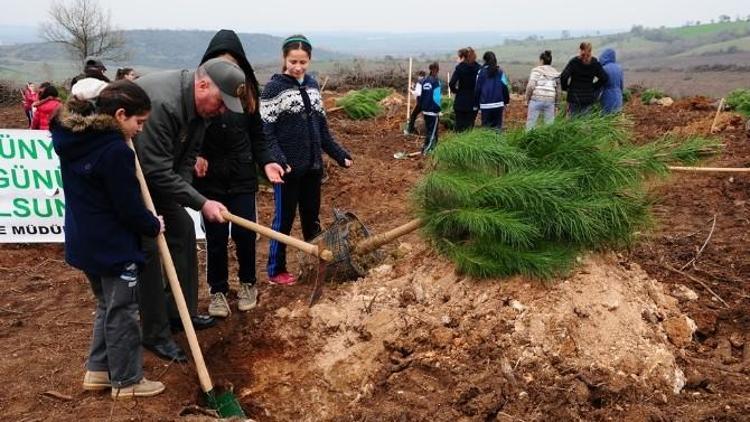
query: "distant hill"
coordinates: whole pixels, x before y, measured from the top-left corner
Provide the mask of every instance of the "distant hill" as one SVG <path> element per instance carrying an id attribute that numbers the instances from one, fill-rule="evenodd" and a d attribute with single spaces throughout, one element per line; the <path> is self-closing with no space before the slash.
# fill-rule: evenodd
<path id="1" fill-rule="evenodd" d="M 617 52 L 619 61 L 629 68 L 685 68 L 689 66 L 709 66 L 713 64 L 744 66 L 750 66 L 745 60 L 750 51 L 750 22 L 746 21 L 728 22 L 697 25 L 675 28 L 664 28 L 652 29 L 636 26 L 629 32 L 582 38 L 555 39 L 551 40 L 530 38 L 523 40 L 506 40 L 503 44 L 477 49 L 481 51 L 494 50 L 501 62 L 515 64 L 531 64 L 536 62 L 541 52 L 548 49 L 552 50 L 555 64 L 560 66 L 577 53 L 579 43 L 584 40 L 592 42 L 596 54 L 606 48 L 614 48 Z"/>
<path id="2" fill-rule="evenodd" d="M 209 42 L 215 31 L 183 30 L 129 30 L 124 32 L 131 58 L 125 63 L 104 62 L 112 71 L 118 66 L 128 65 L 143 72 L 157 69 L 190 68 L 198 64 Z M 71 76 L 71 72 L 75 72 L 79 65 L 72 62 L 63 47 L 53 43 L 35 43 L 0 46 L 0 79 L 23 80 L 61 80 Z M 251 63 L 260 65 L 280 62 L 282 38 L 264 34 L 255 34 L 241 33 L 239 35 Z M 315 61 L 323 61 L 346 58 L 349 56 L 328 50 L 316 48 L 314 54 Z"/>

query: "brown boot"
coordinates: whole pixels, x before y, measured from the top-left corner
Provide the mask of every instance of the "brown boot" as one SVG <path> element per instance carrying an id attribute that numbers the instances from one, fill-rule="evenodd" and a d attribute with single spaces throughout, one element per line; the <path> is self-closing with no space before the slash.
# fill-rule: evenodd
<path id="1" fill-rule="evenodd" d="M 112 388 L 111 396 L 115 399 L 130 399 L 136 397 L 151 397 L 159 394 L 165 390 L 165 386 L 160 382 L 156 381 L 152 381 L 142 378 L 138 383 L 122 388 Z"/>
<path id="2" fill-rule="evenodd" d="M 84 378 L 83 385 L 84 390 L 92 391 L 96 391 L 108 389 L 111 387 L 108 371 L 86 371 Z"/>

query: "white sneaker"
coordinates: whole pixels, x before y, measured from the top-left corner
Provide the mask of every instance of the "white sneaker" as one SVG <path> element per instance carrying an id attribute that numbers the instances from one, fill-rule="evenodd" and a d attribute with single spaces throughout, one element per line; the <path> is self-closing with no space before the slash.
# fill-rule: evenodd
<path id="1" fill-rule="evenodd" d="M 238 293 L 238 309 L 241 311 L 248 311 L 256 307 L 257 303 L 258 291 L 254 284 L 242 283 L 240 285 L 240 289 Z"/>
<path id="2" fill-rule="evenodd" d="M 151 381 L 143 378 L 137 383 L 128 387 L 118 388 L 112 388 L 111 395 L 113 399 L 131 399 L 137 397 L 149 397 L 157 395 L 161 393 L 165 390 L 165 386 L 161 382 L 155 381 Z"/>
<path id="3" fill-rule="evenodd" d="M 208 312 L 210 316 L 224 318 L 228 317 L 232 313 L 229 305 L 225 293 L 218 292 L 211 295 L 211 301 L 208 308 Z"/>

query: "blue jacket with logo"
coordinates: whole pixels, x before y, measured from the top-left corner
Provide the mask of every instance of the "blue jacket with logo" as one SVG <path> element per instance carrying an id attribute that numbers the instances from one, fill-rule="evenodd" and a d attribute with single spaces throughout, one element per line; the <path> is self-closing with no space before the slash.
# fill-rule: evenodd
<path id="1" fill-rule="evenodd" d="M 422 82 L 422 92 L 419 101 L 424 115 L 433 116 L 439 115 L 441 108 L 441 101 L 442 97 L 441 90 L 441 85 L 438 78 L 430 75 L 425 78 Z"/>
<path id="2" fill-rule="evenodd" d="M 492 78 L 489 74 L 489 68 L 485 65 L 480 70 L 477 76 L 477 80 L 475 88 L 475 105 L 481 110 L 494 109 L 506 106 L 510 101 L 509 81 L 502 69 L 498 69 L 497 73 Z"/>

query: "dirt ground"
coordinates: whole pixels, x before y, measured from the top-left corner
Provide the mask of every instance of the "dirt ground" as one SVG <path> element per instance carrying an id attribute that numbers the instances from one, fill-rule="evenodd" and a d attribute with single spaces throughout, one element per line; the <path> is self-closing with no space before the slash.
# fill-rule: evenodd
<path id="1" fill-rule="evenodd" d="M 198 334 L 214 382 L 232 387 L 251 418 L 258 420 L 410 421 L 415 420 L 566 420 L 735 421 L 750 419 L 750 304 L 746 280 L 750 267 L 745 247 L 747 241 L 750 176 L 677 173 L 653 184 L 655 224 L 631 250 L 581 256 L 579 268 L 566 279 L 544 284 L 519 278 L 507 280 L 475 280 L 459 275 L 415 233 L 385 247 L 383 263 L 355 282 L 327 284 L 322 301 L 308 309 L 309 284 L 281 287 L 269 285 L 263 272 L 268 242 L 258 242 L 260 306 L 246 315 L 236 312 L 213 328 Z M 211 420 L 194 407 L 202 404 L 193 364 L 169 364 L 145 352 L 146 375 L 165 382 L 168 391 L 156 398 L 113 403 L 106 393 L 84 392 L 81 387 L 94 307 L 92 296 L 82 274 L 63 263 L 63 245 L 0 245 L 0 372 L 6 382 L 0 390 L 0 420 Z M 395 104 L 392 112 L 373 121 L 353 122 L 334 112 L 329 118 L 334 134 L 354 155 L 354 168 L 329 167 L 330 180 L 324 185 L 323 221 L 329 224 L 334 207 L 353 212 L 376 234 L 409 221 L 409 190 L 425 169 L 420 159 L 393 160 L 394 151 L 417 151 L 422 139 L 400 134 L 404 111 Z M 670 132 L 705 134 L 714 118 L 709 99 L 681 99 L 672 107 L 646 106 L 634 101 L 626 107 L 641 143 Z M 727 114 L 718 125 L 727 149 L 705 165 L 740 167 L 750 166 L 750 143 L 740 119 Z M 0 108 L 0 125 L 21 128 L 25 120 L 19 108 Z M 272 195 L 259 193 L 260 222 L 270 222 L 272 211 Z M 510 124 L 521 124 L 526 110 L 513 104 Z M 201 285 L 201 308 L 206 309 L 208 292 L 205 283 Z M 187 348 L 184 335 L 175 338 Z"/>

